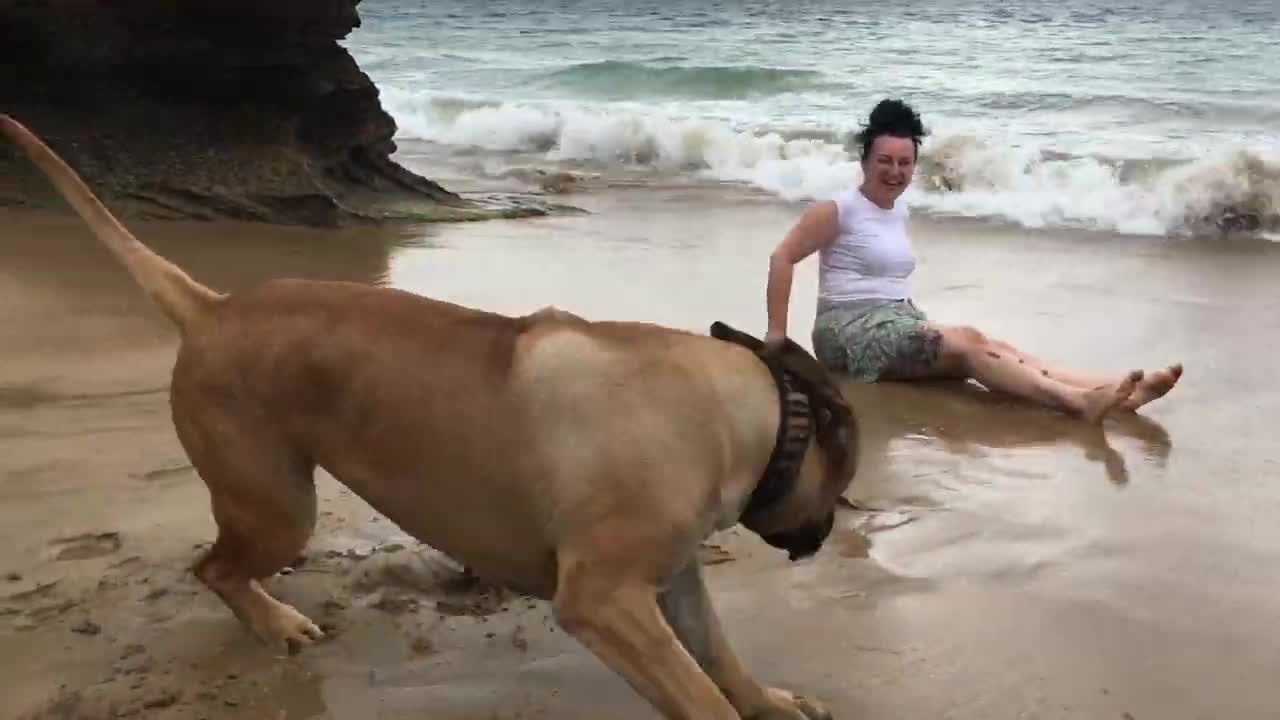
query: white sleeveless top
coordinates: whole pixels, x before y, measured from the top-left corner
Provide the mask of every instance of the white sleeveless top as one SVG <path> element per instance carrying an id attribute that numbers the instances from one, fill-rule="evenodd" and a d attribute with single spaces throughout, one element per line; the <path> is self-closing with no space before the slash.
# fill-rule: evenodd
<path id="1" fill-rule="evenodd" d="M 819 280 L 818 299 L 820 305 L 864 299 L 907 299 L 910 295 L 910 277 L 916 266 L 916 258 L 906 230 L 909 211 L 900 197 L 891 210 L 885 210 L 868 199 L 855 187 L 832 196 L 837 206 L 839 228 L 836 238 L 819 252 Z"/>

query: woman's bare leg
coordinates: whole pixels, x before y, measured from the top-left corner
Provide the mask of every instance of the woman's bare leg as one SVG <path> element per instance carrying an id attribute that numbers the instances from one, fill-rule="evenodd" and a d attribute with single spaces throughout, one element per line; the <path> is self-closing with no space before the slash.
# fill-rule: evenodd
<path id="1" fill-rule="evenodd" d="M 1121 378 L 1103 380 L 1093 387 L 1080 387 L 1055 379 L 1017 355 L 998 346 L 977 330 L 967 327 L 930 325 L 923 331 L 930 334 L 906 357 L 885 373 L 885 379 L 905 379 L 935 377 L 971 377 L 990 389 L 1002 392 L 1060 409 L 1079 416 L 1091 423 L 1099 423 L 1105 415 L 1123 404 L 1134 392 L 1144 374 L 1138 369 Z"/>
<path id="2" fill-rule="evenodd" d="M 1039 358 L 1016 348 L 1003 341 L 984 335 L 986 342 L 990 344 L 993 350 L 998 353 L 1011 355 L 1020 363 L 1027 365 L 1044 375 L 1060 382 L 1080 388 L 1092 388 L 1113 382 L 1114 378 L 1105 378 L 1098 374 L 1053 366 Z"/>
<path id="3" fill-rule="evenodd" d="M 1005 342 L 987 337 L 988 342 L 994 346 L 996 352 L 1010 354 L 1023 364 L 1030 366 L 1044 375 L 1060 382 L 1080 388 L 1092 389 L 1113 382 L 1113 379 L 1105 378 L 1100 375 L 1052 366 L 1040 359 L 1017 349 Z M 1123 408 L 1133 410 L 1165 395 L 1171 390 L 1180 378 L 1183 371 L 1182 364 L 1175 364 L 1170 366 L 1145 373 L 1133 394 L 1122 403 Z"/>

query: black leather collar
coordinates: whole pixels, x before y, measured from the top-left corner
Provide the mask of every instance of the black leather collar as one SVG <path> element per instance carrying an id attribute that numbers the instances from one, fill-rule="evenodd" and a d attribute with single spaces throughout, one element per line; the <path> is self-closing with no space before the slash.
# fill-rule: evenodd
<path id="1" fill-rule="evenodd" d="M 764 510 L 778 503 L 793 491 L 798 474 L 814 432 L 814 419 L 808 393 L 796 387 L 798 378 L 784 368 L 781 358 L 766 351 L 764 342 L 718 321 L 711 325 L 710 333 L 713 337 L 740 345 L 756 353 L 769 370 L 777 388 L 780 406 L 780 413 L 774 448 L 764 471 L 742 512 L 742 516 L 747 516 Z"/>
<path id="2" fill-rule="evenodd" d="M 774 448 L 764 471 L 743 511 L 743 515 L 749 515 L 766 509 L 781 501 L 793 490 L 813 433 L 813 425 L 808 396 L 794 389 L 790 374 L 772 363 L 769 368 L 778 390 L 780 413 Z"/>

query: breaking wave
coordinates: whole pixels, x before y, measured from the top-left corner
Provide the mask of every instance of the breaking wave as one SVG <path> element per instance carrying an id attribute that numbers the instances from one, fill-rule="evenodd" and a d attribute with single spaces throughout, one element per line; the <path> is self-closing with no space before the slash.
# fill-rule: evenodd
<path id="1" fill-rule="evenodd" d="M 970 135 L 951 135 L 927 145 L 919 167 L 920 204 L 934 211 L 978 217 L 1001 217 L 1029 227 L 1078 226 L 1134 234 L 1183 235 L 1230 231 L 1273 233 L 1280 229 L 1280 152 L 1263 148 L 1219 147 L 1193 160 L 1124 160 L 1062 154 L 990 143 Z"/>
<path id="2" fill-rule="evenodd" d="M 976 135 L 935 130 L 924 147 L 909 199 L 914 208 L 934 213 L 1002 219 L 1030 227 L 1077 227 L 1142 235 L 1183 235 L 1230 230 L 1273 236 L 1280 231 L 1280 147 L 1212 147 L 1193 159 L 1120 159 L 1056 152 L 1033 145 L 1009 143 Z M 861 173 L 846 130 L 830 128 L 773 128 L 698 117 L 681 117 L 638 109 L 594 108 L 581 104 L 527 104 L 418 95 L 388 89 L 383 101 L 399 122 L 401 137 L 488 151 L 537 154 L 541 161 L 592 165 L 601 169 L 641 166 L 664 172 L 693 174 L 711 180 L 747 183 L 789 200 L 820 198 L 859 180 Z"/>

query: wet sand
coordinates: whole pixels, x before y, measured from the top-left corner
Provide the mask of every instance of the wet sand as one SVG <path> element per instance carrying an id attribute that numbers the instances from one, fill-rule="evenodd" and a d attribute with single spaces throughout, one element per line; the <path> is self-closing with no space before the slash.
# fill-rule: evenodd
<path id="1" fill-rule="evenodd" d="M 705 550 L 716 601 L 734 645 L 761 679 L 816 694 L 842 718 L 1265 718 L 1280 715 L 1274 676 L 1280 657 L 1274 622 L 1280 615 L 1280 461 L 1273 438 L 1280 397 L 1270 378 L 1280 344 L 1280 245 L 1219 241 L 1175 242 L 917 220 L 913 229 L 921 256 L 919 303 L 937 320 L 973 324 L 1042 357 L 1107 373 L 1182 361 L 1188 370 L 1176 392 L 1136 417 L 1114 418 L 1100 430 L 957 383 L 847 386 L 861 422 L 862 465 L 834 535 L 819 557 L 794 565 L 745 532 L 725 532 Z M 5 717 L 288 718 L 653 718 L 624 683 L 553 626 L 547 605 L 466 581 L 454 566 L 405 536 L 322 473 L 320 525 L 301 566 L 269 587 L 331 630 L 332 639 L 293 657 L 262 647 L 186 572 L 199 547 L 214 537 L 206 495 L 171 431 L 165 390 L 176 337 L 74 218 L 7 213 L 0 217 L 0 658 Z M 590 317 L 650 320 L 702 331 L 717 318 L 758 333 L 762 329 L 765 257 L 799 210 L 766 198 L 690 188 L 584 192 L 564 198 L 592 211 L 589 215 L 361 233 L 177 223 L 139 225 L 139 236 L 213 286 L 231 289 L 280 274 L 376 281 L 513 314 L 554 304 Z M 812 261 L 796 277 L 791 331 L 807 345 L 816 274 Z"/>

